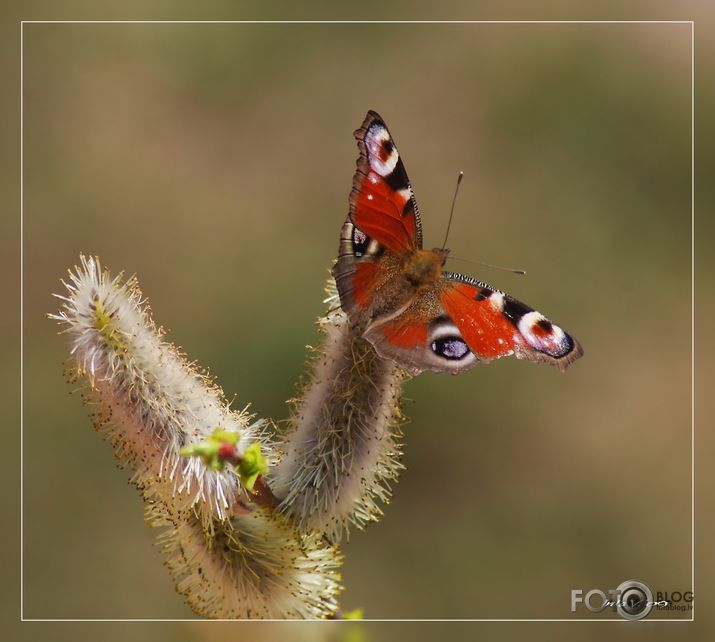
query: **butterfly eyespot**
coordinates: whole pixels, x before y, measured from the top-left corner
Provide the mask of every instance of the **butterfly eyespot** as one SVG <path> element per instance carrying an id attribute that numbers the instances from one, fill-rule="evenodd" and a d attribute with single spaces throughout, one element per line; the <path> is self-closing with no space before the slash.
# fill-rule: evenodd
<path id="1" fill-rule="evenodd" d="M 366 234 L 356 227 L 354 227 L 353 231 L 352 240 L 353 250 L 356 256 L 361 256 L 365 254 L 368 248 L 370 241 L 369 237 Z"/>
<path id="2" fill-rule="evenodd" d="M 434 340 L 431 345 L 432 351 L 436 354 L 448 360 L 462 360 L 470 354 L 470 350 L 466 343 L 460 337 L 448 336 Z"/>
<path id="3" fill-rule="evenodd" d="M 557 358 L 571 352 L 573 345 L 571 339 L 559 326 L 555 325 L 537 311 L 532 311 L 522 316 L 518 324 L 520 332 L 534 349 Z"/>
<path id="4" fill-rule="evenodd" d="M 368 153 L 368 160 L 370 168 L 380 176 L 384 178 L 388 177 L 396 167 L 399 157 L 398 153 L 386 129 L 383 125 L 376 122 L 368 131 L 365 137 L 365 143 Z"/>
<path id="5" fill-rule="evenodd" d="M 382 146 L 380 157 L 382 162 L 386 162 L 389 158 L 393 151 L 395 146 L 392 140 L 389 138 L 383 141 Z"/>

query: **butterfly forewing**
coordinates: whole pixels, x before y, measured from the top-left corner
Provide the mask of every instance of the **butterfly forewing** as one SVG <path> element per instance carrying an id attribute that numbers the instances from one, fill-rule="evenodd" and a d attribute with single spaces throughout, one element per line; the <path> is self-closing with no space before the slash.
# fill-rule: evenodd
<path id="1" fill-rule="evenodd" d="M 549 362 L 563 370 L 583 354 L 580 344 L 569 334 L 542 314 L 512 297 L 481 282 L 461 275 L 447 272 L 443 276 L 449 285 L 443 288 L 441 299 L 446 311 L 454 321 L 467 344 L 482 362 L 512 354 L 527 360 Z"/>
<path id="2" fill-rule="evenodd" d="M 401 253 L 422 247 L 422 231 L 413 191 L 396 145 L 383 120 L 375 111 L 369 111 L 362 125 L 354 133 L 360 151 L 350 199 L 350 219 L 360 230 L 394 252 Z"/>
<path id="3" fill-rule="evenodd" d="M 353 324 L 363 324 L 392 304 L 401 305 L 399 294 L 389 287 L 391 281 L 394 287 L 399 257 L 422 247 L 422 231 L 413 193 L 403 164 L 396 146 L 383 120 L 376 112 L 369 111 L 361 127 L 354 132 L 360 150 L 350 198 L 349 215 L 341 231 L 338 260 L 333 270 L 342 306 Z M 378 302 L 375 294 L 381 290 L 384 296 L 386 284 L 388 293 Z"/>

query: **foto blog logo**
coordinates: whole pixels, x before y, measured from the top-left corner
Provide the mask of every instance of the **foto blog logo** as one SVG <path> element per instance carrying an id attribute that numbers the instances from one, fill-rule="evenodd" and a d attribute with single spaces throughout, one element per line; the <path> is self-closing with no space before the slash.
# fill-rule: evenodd
<path id="1" fill-rule="evenodd" d="M 654 600 L 653 592 L 645 583 L 635 580 L 627 580 L 614 589 L 605 592 L 599 589 L 592 589 L 586 592 L 580 589 L 572 589 L 571 594 L 571 612 L 575 612 L 580 604 L 593 613 L 599 613 L 609 608 L 627 620 L 639 620 L 645 618 L 654 607 L 661 608 L 667 607 L 669 603 L 666 599 L 662 599 L 663 594 L 658 593 L 658 599 Z M 692 601 L 692 592 L 690 592 L 690 601 Z"/>

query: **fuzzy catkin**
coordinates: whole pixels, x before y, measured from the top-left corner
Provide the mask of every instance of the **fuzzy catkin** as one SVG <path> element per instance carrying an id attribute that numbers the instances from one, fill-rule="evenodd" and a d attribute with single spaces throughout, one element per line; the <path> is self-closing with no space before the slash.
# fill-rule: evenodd
<path id="1" fill-rule="evenodd" d="M 181 458 L 178 451 L 185 444 L 203 440 L 218 427 L 239 433 L 238 452 L 259 440 L 268 465 L 275 463 L 276 455 L 263 422 L 253 421 L 247 414 L 230 410 L 222 391 L 183 357 L 155 326 L 135 279 L 112 278 L 94 258 L 81 257 L 81 263 L 70 276 L 63 307 L 54 317 L 72 339 L 72 378 L 86 380 L 85 399 L 93 404 L 95 425 L 113 444 L 118 458 L 134 470 L 133 480 L 147 503 L 147 522 L 165 529 L 160 539 L 167 566 L 179 591 L 197 614 L 207 617 L 325 618 L 337 610 L 336 596 L 341 589 L 337 569 L 341 561 L 339 552 L 319 535 L 300 533 L 283 515 L 253 506 L 230 466 L 221 471 L 209 470 L 198 458 Z"/>
<path id="2" fill-rule="evenodd" d="M 218 426 L 239 433 L 239 451 L 265 436 L 261 422 L 255 422 L 245 413 L 231 410 L 220 388 L 188 362 L 175 346 L 165 341 L 154 324 L 135 279 L 131 278 L 122 284 L 121 275 L 112 279 L 95 258 L 81 257 L 81 264 L 70 276 L 63 308 L 54 318 L 60 321 L 72 342 L 73 374 L 88 381 L 87 397 L 95 402 L 95 424 L 114 446 L 118 457 L 134 469 L 134 481 L 141 485 L 160 478 L 173 482 L 166 486 L 170 493 L 166 500 L 195 506 L 206 520 L 228 517 L 232 505 L 246 497 L 235 472 L 227 468 L 223 471 L 210 471 L 199 460 L 180 457 L 179 450 L 183 445 L 204 439 Z"/>
<path id="3" fill-rule="evenodd" d="M 285 517 L 262 507 L 224 520 L 215 520 L 207 530 L 193 511 L 172 512 L 168 503 L 150 500 L 147 504 L 146 517 L 148 525 L 161 527 L 162 531 L 157 540 L 164 556 L 165 565 L 175 583 L 176 589 L 196 613 L 209 618 L 234 619 L 324 619 L 333 615 L 337 608 L 337 597 L 341 590 L 339 569 L 342 559 L 336 548 L 327 545 L 319 535 L 301 536 Z"/>
<path id="4" fill-rule="evenodd" d="M 380 358 L 358 330 L 351 328 L 346 317 L 337 307 L 338 299 L 332 284 L 327 288 L 330 296 L 327 302 L 336 307 L 320 322 L 325 336 L 311 358 L 309 379 L 292 404 L 288 430 L 279 448 L 283 456 L 272 472 L 272 489 L 283 500 L 279 509 L 292 518 L 303 532 L 321 531 L 332 541 L 337 541 L 353 527 L 362 528 L 369 522 L 378 520 L 383 513 L 378 502 L 388 503 L 391 493 L 391 483 L 396 481 L 401 469 L 400 392 L 404 373 L 391 362 Z"/>

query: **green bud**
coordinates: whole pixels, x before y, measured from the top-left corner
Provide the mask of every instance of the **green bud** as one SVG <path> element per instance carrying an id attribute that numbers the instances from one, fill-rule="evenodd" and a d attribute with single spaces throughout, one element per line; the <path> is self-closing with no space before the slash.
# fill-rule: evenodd
<path id="1" fill-rule="evenodd" d="M 219 455 L 219 450 L 222 443 L 229 443 L 234 446 L 238 443 L 239 435 L 237 432 L 226 431 L 219 425 L 205 441 L 199 442 L 185 446 L 180 449 L 180 455 L 184 457 L 200 457 L 205 465 L 212 470 L 217 471 L 223 470 L 225 462 Z"/>
<path id="2" fill-rule="evenodd" d="M 264 458 L 261 452 L 261 447 L 258 441 L 247 448 L 243 451 L 241 462 L 238 464 L 237 469 L 243 486 L 250 491 L 252 491 L 256 480 L 258 476 L 267 472 L 267 466 Z"/>

